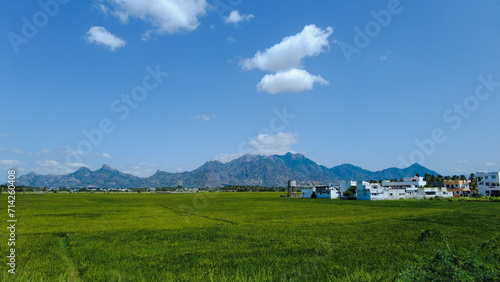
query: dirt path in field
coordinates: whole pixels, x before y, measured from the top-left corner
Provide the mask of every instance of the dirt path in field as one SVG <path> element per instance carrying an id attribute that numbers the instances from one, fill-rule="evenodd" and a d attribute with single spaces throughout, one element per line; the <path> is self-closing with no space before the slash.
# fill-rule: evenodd
<path id="1" fill-rule="evenodd" d="M 69 256 L 68 249 L 67 251 L 66 238 L 64 237 L 59 237 L 59 241 L 61 250 L 63 254 L 63 259 L 67 269 L 68 280 L 73 282 L 77 282 L 81 281 L 79 274 L 73 262 Z"/>

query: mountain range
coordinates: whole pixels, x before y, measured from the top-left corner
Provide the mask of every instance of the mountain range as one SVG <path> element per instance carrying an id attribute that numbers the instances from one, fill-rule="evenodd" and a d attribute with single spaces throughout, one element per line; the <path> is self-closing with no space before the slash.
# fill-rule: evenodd
<path id="1" fill-rule="evenodd" d="M 296 180 L 299 185 L 303 183 L 338 183 L 342 180 L 375 180 L 400 178 L 427 174 L 437 175 L 439 174 L 416 163 L 404 169 L 392 168 L 372 172 L 350 164 L 345 164 L 329 168 L 318 164 L 301 154 L 288 153 L 284 155 L 277 155 L 261 156 L 248 154 L 226 163 L 215 161 L 209 161 L 193 171 L 174 173 L 158 171 L 152 176 L 143 178 L 121 172 L 107 165 L 95 171 L 83 167 L 72 173 L 61 175 L 41 175 L 31 172 L 18 178 L 17 185 L 54 188 L 75 188 L 92 186 L 99 188 L 138 188 L 175 187 L 180 185 L 184 187 L 218 187 L 226 185 L 241 185 L 277 187 L 283 187 L 287 185 L 287 180 Z"/>

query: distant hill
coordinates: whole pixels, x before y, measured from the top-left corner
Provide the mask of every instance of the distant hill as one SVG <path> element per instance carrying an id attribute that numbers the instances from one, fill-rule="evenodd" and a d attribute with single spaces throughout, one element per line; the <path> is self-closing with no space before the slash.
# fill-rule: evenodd
<path id="1" fill-rule="evenodd" d="M 286 186 L 287 180 L 294 179 L 300 184 L 305 182 L 326 183 L 337 183 L 343 180 L 374 180 L 399 178 L 413 176 L 417 174 L 423 175 L 427 174 L 438 175 L 435 171 L 430 170 L 416 163 L 405 169 L 393 168 L 385 169 L 381 171 L 372 172 L 350 164 L 345 164 L 329 168 L 318 164 L 301 154 L 288 153 L 284 155 L 261 156 L 248 154 L 227 163 L 222 163 L 218 161 L 209 161 L 193 171 L 177 173 L 158 171 L 152 176 L 143 178 L 121 172 L 106 165 L 98 170 L 92 171 L 87 168 L 81 168 L 72 173 L 64 175 L 39 175 L 31 172 L 18 178 L 17 184 L 27 186 L 57 188 L 68 187 L 72 188 L 93 186 L 100 188 L 127 188 L 134 187 L 138 188 L 153 187 L 174 187 L 180 185 L 184 187 L 218 187 L 224 185 L 246 185 L 275 186 L 279 187 Z"/>

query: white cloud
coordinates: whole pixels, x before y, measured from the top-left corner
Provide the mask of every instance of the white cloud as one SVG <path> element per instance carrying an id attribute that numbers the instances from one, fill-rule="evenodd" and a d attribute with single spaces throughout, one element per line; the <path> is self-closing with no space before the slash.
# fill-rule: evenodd
<path id="1" fill-rule="evenodd" d="M 7 138 L 10 136 L 7 134 L 0 134 L 0 138 Z"/>
<path id="2" fill-rule="evenodd" d="M 500 164 L 493 162 L 487 162 L 485 165 L 489 167 L 498 166 L 500 166 Z"/>
<path id="3" fill-rule="evenodd" d="M 259 155 L 263 155 L 284 154 L 291 151 L 291 145 L 296 144 L 298 140 L 298 135 L 295 133 L 289 133 L 281 132 L 275 135 L 262 134 L 258 136 L 253 140 L 249 141 L 249 145 L 255 147 L 255 154 Z"/>
<path id="4" fill-rule="evenodd" d="M 89 168 L 91 167 L 83 163 L 66 163 L 66 166 L 70 168 L 79 168 L 84 167 Z"/>
<path id="5" fill-rule="evenodd" d="M 0 148 L 0 151 L 4 151 L 5 149 L 4 148 Z"/>
<path id="6" fill-rule="evenodd" d="M 60 154 L 64 154 L 64 155 L 68 154 L 77 155 L 82 155 L 85 153 L 82 151 L 77 150 L 69 151 L 64 148 L 59 148 L 58 153 Z"/>
<path id="7" fill-rule="evenodd" d="M 237 24 L 240 22 L 244 21 L 248 21 L 253 18 L 254 18 L 254 15 L 250 14 L 246 15 L 240 15 L 238 11 L 239 10 L 233 10 L 229 15 L 228 17 L 225 17 L 225 23 L 227 24 L 231 23 L 232 24 Z"/>
<path id="8" fill-rule="evenodd" d="M 217 116 L 215 114 L 207 115 L 202 114 L 191 118 L 192 120 L 196 120 L 209 121 Z"/>
<path id="9" fill-rule="evenodd" d="M 293 68 L 297 68 L 301 67 L 303 58 L 307 57 L 316 56 L 323 52 L 324 52 L 324 47 L 329 47 L 328 37 L 333 33 L 333 29 L 329 26 L 324 30 L 313 25 L 306 25 L 301 32 L 295 35 L 283 38 L 281 42 L 265 50 L 264 52 L 258 51 L 253 58 L 242 60 L 240 63 L 243 69 L 248 70 L 256 68 L 269 71 L 284 71 Z"/>
<path id="10" fill-rule="evenodd" d="M 213 160 L 223 162 L 221 163 L 226 163 L 238 158 L 244 155 L 244 153 L 229 153 L 225 154 L 220 154 L 213 158 Z"/>
<path id="11" fill-rule="evenodd" d="M 71 173 L 75 171 L 75 169 L 82 167 L 86 167 L 89 168 L 89 166 L 85 164 L 81 163 L 79 163 L 63 164 L 57 161 L 53 160 L 47 160 L 43 161 L 38 161 L 36 162 L 38 166 L 30 170 L 38 174 L 64 174 Z"/>
<path id="12" fill-rule="evenodd" d="M 92 26 L 86 34 L 86 40 L 90 43 L 95 43 L 106 46 L 112 51 L 118 48 L 120 48 L 126 45 L 125 41 L 121 39 L 107 31 L 104 27 L 100 26 Z"/>
<path id="13" fill-rule="evenodd" d="M 34 154 L 30 153 L 32 152 L 28 153 L 30 156 L 33 155 L 41 156 L 42 155 L 48 155 L 50 152 L 50 150 L 49 150 L 45 148 L 43 149 L 41 149 L 43 150 Z"/>
<path id="14" fill-rule="evenodd" d="M 458 160 L 457 163 L 462 164 L 462 163 L 466 163 L 469 161 L 465 160 Z"/>
<path id="15" fill-rule="evenodd" d="M 281 132 L 274 135 L 262 134 L 251 140 L 247 144 L 252 148 L 249 148 L 243 152 L 241 151 L 238 153 L 232 153 L 220 154 L 214 157 L 213 160 L 218 161 L 225 163 L 229 162 L 242 156 L 247 153 L 259 155 L 272 155 L 276 154 L 281 155 L 285 154 L 289 152 L 295 153 L 295 151 L 291 150 L 291 146 L 297 143 L 298 139 L 297 133 L 291 133 Z"/>
<path id="16" fill-rule="evenodd" d="M 143 34 L 141 40 L 145 41 L 150 40 L 153 36 L 153 32 L 155 31 L 151 30 L 146 30 Z"/>
<path id="17" fill-rule="evenodd" d="M 147 177 L 152 176 L 155 172 L 156 174 L 157 169 L 155 169 L 156 165 L 148 163 L 140 162 L 135 165 L 131 168 L 127 168 L 125 167 L 123 171 L 125 173 L 131 174 L 140 177 Z"/>
<path id="18" fill-rule="evenodd" d="M 93 7 L 100 11 L 102 14 L 107 15 L 108 15 L 108 7 L 104 5 L 101 3 L 94 2 L 92 5 L 92 7 Z"/>
<path id="19" fill-rule="evenodd" d="M 96 153 L 92 155 L 94 156 L 107 159 L 111 159 L 113 157 L 107 153 Z M 80 154 L 80 152 L 75 153 L 78 154 Z"/>
<path id="20" fill-rule="evenodd" d="M 384 60 L 388 59 L 388 58 L 392 53 L 392 51 L 389 51 L 384 54 L 380 56 L 380 61 L 384 61 Z"/>
<path id="21" fill-rule="evenodd" d="M 12 153 L 21 154 L 25 153 L 24 152 L 24 151 L 18 148 L 15 148 L 11 150 Z"/>
<path id="22" fill-rule="evenodd" d="M 269 93 L 274 94 L 281 92 L 299 92 L 307 90 L 312 90 L 316 82 L 322 85 L 328 85 L 329 82 L 322 77 L 309 74 L 307 71 L 298 69 L 293 69 L 283 72 L 279 72 L 275 74 L 271 74 L 265 75 L 262 79 L 257 85 L 257 89 L 260 91 L 264 91 Z"/>
<path id="23" fill-rule="evenodd" d="M 233 43 L 236 41 L 233 37 L 228 37 L 227 40 L 228 42 Z"/>
<path id="24" fill-rule="evenodd" d="M 112 156 L 106 153 L 103 153 L 99 155 L 103 158 L 109 159 L 113 157 Z"/>
<path id="25" fill-rule="evenodd" d="M 21 166 L 25 164 L 21 161 L 15 160 L 0 160 L 0 165 L 12 167 L 13 166 Z"/>
<path id="26" fill-rule="evenodd" d="M 123 23 L 127 22 L 129 18 L 137 18 L 149 23 L 157 29 L 156 31 L 161 34 L 165 32 L 172 33 L 177 32 L 182 30 L 189 31 L 195 30 L 199 25 L 198 17 L 204 15 L 208 6 L 206 0 L 109 0 L 107 1 L 112 7 L 110 13 L 120 19 Z"/>
<path id="27" fill-rule="evenodd" d="M 153 175 L 156 171 L 156 170 L 149 168 L 144 168 L 138 165 L 136 165 L 130 169 L 126 169 L 122 172 L 124 173 L 131 174 L 140 177 L 148 177 Z"/>

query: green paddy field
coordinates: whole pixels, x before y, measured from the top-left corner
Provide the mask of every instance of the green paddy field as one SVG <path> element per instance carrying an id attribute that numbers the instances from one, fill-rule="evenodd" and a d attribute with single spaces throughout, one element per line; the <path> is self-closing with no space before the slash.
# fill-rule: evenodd
<path id="1" fill-rule="evenodd" d="M 1 281 L 329 281 L 395 281 L 406 267 L 414 262 L 414 255 L 431 256 L 442 243 L 437 240 L 425 244 L 417 240 L 423 229 L 437 229 L 446 234 L 452 249 L 467 248 L 490 239 L 500 231 L 500 202 L 468 202 L 417 200 L 373 201 L 354 201 L 282 198 L 279 193 L 235 193 L 159 194 L 143 193 L 116 194 L 94 193 L 16 194 L 16 275 L 7 274 L 8 237 L 7 194 L 0 194 L 0 207 L 5 210 L 0 235 L 3 262 Z"/>

